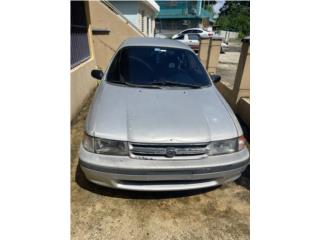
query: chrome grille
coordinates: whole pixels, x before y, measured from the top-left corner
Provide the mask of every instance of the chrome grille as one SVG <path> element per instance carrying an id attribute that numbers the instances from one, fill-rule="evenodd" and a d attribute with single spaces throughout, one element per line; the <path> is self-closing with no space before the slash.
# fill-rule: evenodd
<path id="1" fill-rule="evenodd" d="M 181 158 L 185 159 L 189 157 L 189 158 L 202 157 L 207 155 L 208 151 L 207 144 L 147 144 L 133 143 L 129 143 L 130 157 L 141 158 L 141 157 L 148 158 Z"/>

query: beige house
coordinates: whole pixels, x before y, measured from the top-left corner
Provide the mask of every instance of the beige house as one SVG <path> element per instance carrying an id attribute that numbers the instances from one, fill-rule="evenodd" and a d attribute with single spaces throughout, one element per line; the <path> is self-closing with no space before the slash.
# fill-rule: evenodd
<path id="1" fill-rule="evenodd" d="M 123 16 L 124 16 L 144 34 L 149 37 L 154 37 L 155 29 L 155 19 L 160 10 L 159 5 L 153 0 L 148 0 L 144 1 L 109 1 L 113 6 L 119 10 Z"/>
<path id="2" fill-rule="evenodd" d="M 145 36 L 142 32 L 107 1 L 72 1 L 71 4 L 71 88 L 71 120 L 76 116 L 85 101 L 99 83 L 91 77 L 91 70 L 97 68 L 105 70 L 111 58 L 123 40 L 129 37 L 138 36 Z"/>

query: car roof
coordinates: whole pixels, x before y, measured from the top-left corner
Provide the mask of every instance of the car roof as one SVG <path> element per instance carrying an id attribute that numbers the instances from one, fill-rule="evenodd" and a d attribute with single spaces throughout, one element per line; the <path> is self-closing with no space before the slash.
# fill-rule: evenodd
<path id="1" fill-rule="evenodd" d="M 131 37 L 122 42 L 121 46 L 120 44 L 120 48 L 122 48 L 132 46 L 140 46 L 159 47 L 165 47 L 178 48 L 182 49 L 191 50 L 191 48 L 183 43 L 180 42 L 176 40 L 166 39 L 157 38 L 145 37 Z"/>
<path id="2" fill-rule="evenodd" d="M 197 30 L 206 31 L 206 30 L 199 28 L 188 28 L 190 29 L 186 29 L 180 32 L 182 32 L 188 30 Z"/>

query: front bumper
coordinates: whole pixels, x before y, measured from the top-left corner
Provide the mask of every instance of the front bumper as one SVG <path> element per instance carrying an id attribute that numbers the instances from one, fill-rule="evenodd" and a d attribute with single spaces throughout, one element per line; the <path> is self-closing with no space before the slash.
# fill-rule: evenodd
<path id="1" fill-rule="evenodd" d="M 134 159 L 127 156 L 114 156 L 97 154 L 86 151 L 81 144 L 79 153 L 80 159 L 80 166 L 88 180 L 97 184 L 113 188 L 141 191 L 163 191 L 188 190 L 216 186 L 239 178 L 249 163 L 249 153 L 247 149 L 234 153 L 208 157 L 200 159 L 188 160 L 175 159 L 165 160 L 150 160 Z"/>

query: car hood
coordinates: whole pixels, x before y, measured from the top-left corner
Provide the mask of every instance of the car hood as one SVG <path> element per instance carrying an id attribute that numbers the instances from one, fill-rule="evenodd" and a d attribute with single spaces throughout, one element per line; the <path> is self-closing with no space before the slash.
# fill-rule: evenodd
<path id="1" fill-rule="evenodd" d="M 176 34 L 172 36 L 171 39 L 174 39 L 178 37 L 179 35 L 180 34 Z"/>
<path id="2" fill-rule="evenodd" d="M 134 142 L 155 143 L 189 143 L 206 142 L 237 137 L 237 130 L 230 114 L 217 95 L 217 90 L 213 87 L 198 89 L 158 89 L 136 88 L 112 85 L 107 83 L 102 83 L 97 92 L 89 112 L 86 128 L 87 133 L 94 136 L 102 138 Z"/>

